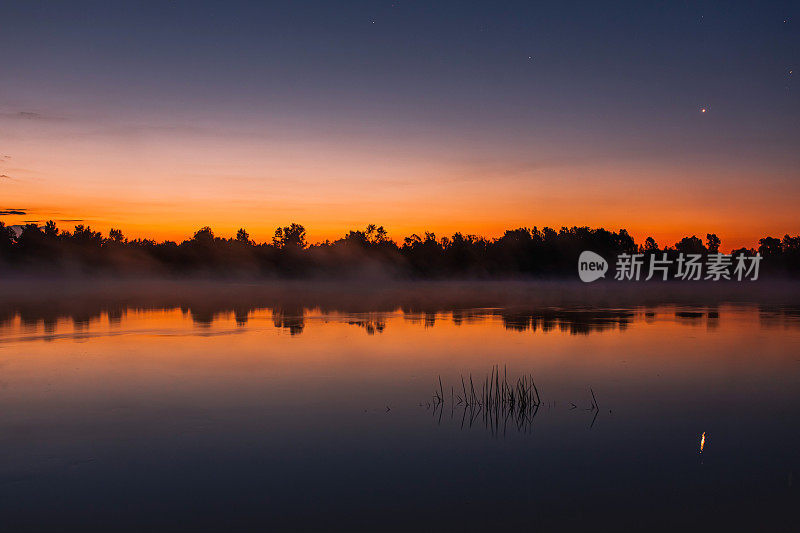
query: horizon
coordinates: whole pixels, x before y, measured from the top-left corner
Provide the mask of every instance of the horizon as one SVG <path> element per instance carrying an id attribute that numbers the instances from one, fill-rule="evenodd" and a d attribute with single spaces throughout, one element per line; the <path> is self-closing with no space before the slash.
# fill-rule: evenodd
<path id="1" fill-rule="evenodd" d="M 389 239 L 401 245 L 404 238 L 417 235 L 423 238 L 426 232 L 434 233 L 438 239 L 445 237 L 451 237 L 456 233 L 491 240 L 499 239 L 508 231 L 519 229 L 550 228 L 558 232 L 561 228 L 586 227 L 592 229 L 603 229 L 612 232 L 626 231 L 637 244 L 643 244 L 648 237 L 653 237 L 660 247 L 672 247 L 684 237 L 697 237 L 704 241 L 708 232 L 719 236 L 722 242 L 721 250 L 732 250 L 742 248 L 758 248 L 759 240 L 768 237 L 782 239 L 785 235 L 796 236 L 797 233 L 779 230 L 754 237 L 752 241 L 744 239 L 728 239 L 721 237 L 725 233 L 700 229 L 695 231 L 682 234 L 676 233 L 663 234 L 642 232 L 634 233 L 625 226 L 611 228 L 581 224 L 570 225 L 558 224 L 552 225 L 524 224 L 519 226 L 499 227 L 489 232 L 480 233 L 465 231 L 455 227 L 443 232 L 430 230 L 430 226 L 423 226 L 403 232 L 394 231 L 384 225 Z M 279 222 L 271 228 L 266 226 L 260 227 L 258 232 L 252 232 L 247 224 L 243 225 L 226 226 L 224 231 L 218 231 L 216 227 L 206 224 L 202 224 L 189 228 L 165 232 L 156 228 L 150 231 L 146 228 L 135 231 L 128 231 L 123 227 L 112 222 L 95 225 L 91 220 L 81 219 L 59 220 L 23 220 L 17 223 L 8 223 L 5 219 L 10 217 L 0 216 L 0 221 L 8 227 L 17 228 L 20 232 L 24 226 L 31 223 L 41 227 L 49 221 L 55 221 L 60 231 L 72 232 L 76 225 L 83 225 L 108 237 L 111 229 L 121 230 L 126 240 L 153 240 L 157 242 L 173 242 L 180 243 L 191 239 L 196 232 L 205 227 L 211 228 L 216 238 L 235 239 L 238 229 L 244 229 L 256 244 L 271 243 L 276 229 L 296 221 Z M 344 238 L 351 231 L 363 231 L 369 222 L 360 226 L 337 229 L 321 232 L 300 223 L 307 231 L 307 245 L 318 245 Z"/>
<path id="2" fill-rule="evenodd" d="M 108 231 L 104 232 L 85 224 L 77 224 L 68 229 L 57 225 L 59 221 L 50 220 L 46 221 L 26 221 L 22 224 L 6 225 L 19 237 L 26 225 L 33 224 L 42 230 L 47 223 L 54 222 L 59 235 L 68 234 L 80 228 L 90 231 L 98 231 L 106 239 L 111 239 L 110 230 L 121 231 L 124 242 L 139 240 L 151 240 L 158 244 L 170 242 L 178 244 L 191 241 L 203 230 L 210 229 L 214 238 L 226 240 L 236 240 L 238 232 L 244 230 L 252 245 L 265 245 L 272 244 L 278 230 L 286 229 L 286 226 L 278 226 L 269 237 L 262 239 L 256 238 L 244 227 L 238 228 L 230 234 L 220 234 L 211 226 L 202 226 L 177 239 L 157 239 L 147 235 L 129 235 L 121 228 L 110 226 Z M 490 241 L 495 241 L 502 238 L 504 234 L 518 230 L 539 231 L 550 229 L 558 233 L 564 229 L 568 230 L 585 228 L 592 231 L 603 230 L 613 233 L 627 232 L 638 246 L 643 246 L 651 235 L 640 238 L 628 232 L 626 228 L 609 228 L 585 226 L 534 226 L 507 228 L 496 235 L 475 234 L 459 231 L 448 234 L 435 234 L 438 243 L 444 238 L 451 239 L 455 234 Z M 382 225 L 369 224 L 361 228 L 350 228 L 340 233 L 335 237 L 316 241 L 306 238 L 304 247 L 333 244 L 348 237 L 352 233 L 366 233 L 370 228 L 385 230 L 386 239 L 401 248 L 405 238 L 416 236 L 423 239 L 430 232 L 425 231 L 399 235 L 394 235 Z M 750 245 L 728 246 L 720 239 L 719 249 L 721 253 L 728 252 L 743 248 L 757 250 L 761 240 L 772 238 L 781 240 L 787 237 L 798 239 L 799 235 L 781 234 L 765 235 Z M 665 250 L 673 248 L 686 238 L 696 238 L 705 243 L 709 235 L 719 236 L 715 233 L 709 232 L 699 232 L 680 236 L 673 241 L 659 241 L 654 238 L 659 248 Z M 302 224 L 298 224 L 307 235 L 307 228 Z M 5 223 L 0 217 L 0 225 Z M 84 221 L 67 221 L 71 223 Z M 298 223 L 292 222 L 288 225 L 293 225 Z"/>
<path id="3" fill-rule="evenodd" d="M 505 229 L 495 235 L 485 235 L 458 231 L 448 234 L 437 234 L 433 232 L 424 231 L 398 235 L 394 235 L 381 224 L 369 224 L 361 228 L 350 228 L 340 233 L 336 237 L 313 241 L 307 238 L 308 230 L 304 225 L 292 222 L 288 225 L 299 225 L 306 237 L 303 247 L 319 246 L 327 244 L 332 244 L 345 239 L 352 233 L 367 233 L 370 227 L 385 231 L 385 239 L 401 248 L 405 239 L 411 237 L 423 238 L 429 233 L 435 234 L 438 243 L 444 238 L 449 239 L 458 234 L 463 236 L 491 242 L 499 240 L 507 233 L 519 230 L 536 231 L 552 230 L 557 233 L 563 230 L 586 229 L 591 231 L 602 230 L 617 234 L 624 232 L 628 234 L 638 246 L 643 246 L 652 235 L 648 235 L 640 238 L 628 232 L 626 228 L 609 228 L 585 226 L 523 226 Z M 278 231 L 287 229 L 287 226 L 278 226 L 269 237 L 262 239 L 256 238 L 244 227 L 239 227 L 231 234 L 220 234 L 210 226 L 202 226 L 177 239 L 157 239 L 147 235 L 129 235 L 121 228 L 110 226 L 108 231 L 104 232 L 85 224 L 76 224 L 69 229 L 59 226 L 57 222 L 84 222 L 79 220 L 61 221 L 47 220 L 49 221 L 31 220 L 22 224 L 4 225 L 13 230 L 16 236 L 20 236 L 26 225 L 32 224 L 43 230 L 46 224 L 53 222 L 59 235 L 68 234 L 79 228 L 89 231 L 97 231 L 106 239 L 112 239 L 110 231 L 120 231 L 124 242 L 139 240 L 151 240 L 158 244 L 170 242 L 178 244 L 190 241 L 207 228 L 216 239 L 235 240 L 238 232 L 244 230 L 251 244 L 258 246 L 272 244 Z M 673 241 L 663 242 L 653 239 L 661 250 L 674 249 L 682 239 L 696 238 L 703 242 L 707 242 L 709 236 L 720 237 L 714 232 L 701 232 L 681 236 Z M 720 240 L 719 249 L 722 254 L 726 250 L 730 251 L 745 248 L 756 250 L 763 240 L 769 238 L 781 240 L 787 237 L 798 239 L 800 235 L 791 236 L 788 232 L 783 234 L 765 235 L 749 246 L 724 246 L 724 241 Z M 0 217 L 0 225 L 5 223 Z"/>
<path id="4" fill-rule="evenodd" d="M 251 232 L 248 226 L 229 226 L 229 231 L 219 231 L 211 225 L 199 225 L 190 230 L 165 233 L 155 230 L 150 233 L 145 229 L 135 232 L 129 232 L 123 227 L 110 223 L 106 225 L 95 225 L 84 219 L 54 220 L 23 220 L 18 223 L 10 224 L 3 219 L 8 217 L 0 215 L 0 223 L 15 229 L 18 235 L 27 224 L 34 224 L 41 228 L 48 222 L 55 222 L 59 232 L 71 232 L 79 225 L 101 233 L 107 238 L 112 229 L 120 230 L 126 240 L 152 240 L 158 243 L 165 242 L 181 243 L 192 239 L 196 232 L 207 227 L 211 229 L 217 238 L 234 239 L 239 229 L 244 229 L 252 241 L 258 244 L 269 244 L 273 239 L 275 230 L 296 222 L 292 221 L 278 224 L 270 230 L 265 228 L 257 233 Z M 580 225 L 544 225 L 532 224 L 510 227 L 500 228 L 490 233 L 473 233 L 456 228 L 444 233 L 429 230 L 425 225 L 421 230 L 400 233 L 380 224 L 373 225 L 385 228 L 389 239 L 401 246 L 404 238 L 414 235 L 424 237 L 427 232 L 435 234 L 438 241 L 443 237 L 449 238 L 458 233 L 491 241 L 501 238 L 506 232 L 521 229 L 540 229 L 549 228 L 558 231 L 564 228 L 576 228 L 602 229 L 616 233 L 626 231 L 637 244 L 643 244 L 647 238 L 652 237 L 661 248 L 672 247 L 682 239 L 688 237 L 696 237 L 705 242 L 707 233 L 721 236 L 719 232 L 702 230 L 660 239 L 649 233 L 637 235 L 624 226 L 608 228 L 600 226 Z M 317 232 L 301 223 L 298 223 L 307 231 L 307 245 L 319 245 L 345 238 L 350 232 L 363 231 L 371 222 L 358 227 L 350 227 L 328 233 Z M 785 236 L 798 236 L 789 232 L 780 230 L 773 233 L 760 235 L 751 242 L 743 240 L 730 241 L 720 237 L 722 244 L 719 250 L 733 250 L 742 248 L 757 249 L 760 240 L 768 237 L 781 239 Z"/>

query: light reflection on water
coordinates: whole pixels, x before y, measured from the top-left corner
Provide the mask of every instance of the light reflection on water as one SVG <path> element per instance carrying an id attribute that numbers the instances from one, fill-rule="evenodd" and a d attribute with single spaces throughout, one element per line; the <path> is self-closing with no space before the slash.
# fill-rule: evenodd
<path id="1" fill-rule="evenodd" d="M 507 308 L 482 308 L 424 312 L 399 308 L 391 311 L 351 313 L 296 306 L 291 308 L 279 307 L 260 307 L 233 309 L 192 308 L 188 307 L 98 309 L 80 313 L 57 312 L 44 308 L 22 312 L 7 312 L 0 322 L 0 342 L 27 340 L 51 340 L 64 337 L 79 338 L 160 330 L 177 334 L 222 334 L 242 328 L 263 328 L 268 323 L 293 335 L 301 335 L 308 323 L 333 321 L 359 327 L 371 335 L 384 332 L 388 320 L 398 320 L 431 328 L 443 322 L 459 326 L 463 324 L 500 324 L 507 330 L 545 333 L 556 330 L 574 335 L 613 330 L 623 331 L 635 320 L 651 324 L 658 320 L 713 329 L 719 326 L 719 306 L 693 308 L 670 306 L 598 309 L 575 307 L 552 307 L 533 309 Z M 728 306 L 729 313 L 765 328 L 771 327 L 800 328 L 800 307 L 761 307 L 753 305 Z"/>
<path id="2" fill-rule="evenodd" d="M 796 449 L 800 408 L 800 318 L 797 308 L 731 305 L 696 307 L 673 305 L 619 308 L 578 307 L 426 309 L 398 308 L 356 313 L 302 306 L 83 307 L 78 311 L 40 307 L 8 310 L 0 325 L 0 515 L 15 528 L 75 525 L 137 530 L 150 526 L 191 528 L 263 525 L 266 529 L 347 528 L 408 529 L 415 526 L 468 530 L 521 525 L 548 529 L 717 527 L 784 526 L 799 495 L 792 481 L 799 467 Z M 482 380 L 497 365 L 514 377 L 531 375 L 542 397 L 535 412 L 466 409 L 454 393 L 463 375 Z M 437 388 L 444 401 L 431 402 Z"/>

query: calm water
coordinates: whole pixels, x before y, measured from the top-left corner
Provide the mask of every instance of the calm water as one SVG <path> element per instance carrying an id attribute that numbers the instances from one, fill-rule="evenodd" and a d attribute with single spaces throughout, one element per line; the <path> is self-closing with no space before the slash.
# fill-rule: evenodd
<path id="1" fill-rule="evenodd" d="M 796 308 L 723 305 L 715 308 L 662 306 L 623 308 L 473 309 L 347 313 L 304 308 L 249 308 L 233 310 L 103 308 L 54 313 L 45 308 L 8 311 L 0 325 L 0 514 L 8 530 L 60 530 L 66 526 L 109 530 L 178 529 L 330 530 L 335 529 L 470 531 L 511 526 L 542 530 L 722 530 L 796 530 L 800 489 L 800 311 Z M 488 419 L 457 404 L 462 375 L 482 379 L 497 364 L 511 377 L 533 374 L 542 402 L 521 421 L 508 413 Z M 441 376 L 444 404 L 431 403 Z"/>

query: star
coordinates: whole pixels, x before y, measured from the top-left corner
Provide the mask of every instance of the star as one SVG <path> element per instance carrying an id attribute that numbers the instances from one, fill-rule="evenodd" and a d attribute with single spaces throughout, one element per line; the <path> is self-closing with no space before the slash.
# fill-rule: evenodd
<path id="1" fill-rule="evenodd" d="M 707 109 L 705 108 L 701 108 L 700 111 L 702 113 L 706 113 Z"/>

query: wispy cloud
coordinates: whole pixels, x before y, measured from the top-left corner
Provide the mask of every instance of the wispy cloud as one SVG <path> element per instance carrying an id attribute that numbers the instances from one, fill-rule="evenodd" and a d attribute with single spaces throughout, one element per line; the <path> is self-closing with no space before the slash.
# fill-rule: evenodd
<path id="1" fill-rule="evenodd" d="M 0 113 L 0 118 L 35 121 L 59 121 L 64 119 L 62 117 L 30 111 L 14 111 L 12 112 L 6 112 Z M 9 159 L 8 155 L 3 158 Z"/>
<path id="2" fill-rule="evenodd" d="M 5 215 L 25 215 L 28 211 L 24 209 L 10 208 L 6 208 L 8 209 L 0 209 L 0 216 Z"/>

